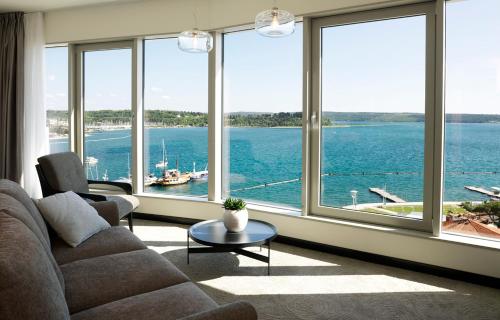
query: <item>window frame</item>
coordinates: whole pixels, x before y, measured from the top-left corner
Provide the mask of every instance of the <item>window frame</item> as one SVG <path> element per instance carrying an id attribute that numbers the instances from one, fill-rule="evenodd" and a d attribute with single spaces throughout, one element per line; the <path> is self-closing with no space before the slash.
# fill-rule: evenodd
<path id="1" fill-rule="evenodd" d="M 271 211 L 280 210 L 288 211 L 290 216 L 308 216 L 309 183 L 309 129 L 309 83 L 310 39 L 309 34 L 311 18 L 296 17 L 295 22 L 302 24 L 302 75 L 301 79 L 302 83 L 302 106 L 301 110 L 302 114 L 301 139 L 301 195 L 300 193 L 301 204 L 300 208 L 289 206 L 279 203 L 272 203 L 251 199 L 245 202 L 258 207 L 267 208 Z M 223 90 L 224 76 L 224 35 L 229 34 L 254 30 L 254 24 L 235 27 L 225 28 L 219 32 L 213 32 L 214 40 L 214 48 L 210 53 L 216 63 L 211 74 L 209 67 L 209 96 L 212 94 L 220 101 L 216 101 L 217 109 L 221 111 L 216 117 L 220 123 L 216 123 L 217 127 L 214 129 L 221 133 L 216 137 L 220 140 L 214 140 L 216 150 L 215 154 L 220 156 L 220 165 L 216 167 L 220 170 L 218 177 L 218 195 L 217 200 L 222 201 L 226 199 L 224 188 L 225 183 L 223 180 L 224 171 L 229 169 L 225 168 L 224 155 L 225 128 L 224 123 L 224 94 Z M 216 90 L 212 91 L 210 87 L 213 80 L 213 85 Z M 211 124 L 209 120 L 209 130 Z M 209 162 L 213 158 L 209 157 Z"/>
<path id="2" fill-rule="evenodd" d="M 374 224 L 379 224 L 428 232 L 433 232 L 433 213 L 436 209 L 433 199 L 435 192 L 435 183 L 433 179 L 435 163 L 434 155 L 435 113 L 435 83 L 435 58 L 436 38 L 435 3 L 422 3 L 424 4 L 409 5 L 316 18 L 311 21 L 311 70 L 312 76 L 310 121 L 311 133 L 311 163 L 309 203 L 309 214 L 318 215 Z M 425 123 L 424 156 L 423 209 L 423 220 L 376 214 L 353 210 L 322 206 L 321 199 L 321 115 L 321 28 L 330 27 L 408 17 L 422 15 L 426 17 L 426 38 L 425 59 L 426 63 L 425 78 Z"/>

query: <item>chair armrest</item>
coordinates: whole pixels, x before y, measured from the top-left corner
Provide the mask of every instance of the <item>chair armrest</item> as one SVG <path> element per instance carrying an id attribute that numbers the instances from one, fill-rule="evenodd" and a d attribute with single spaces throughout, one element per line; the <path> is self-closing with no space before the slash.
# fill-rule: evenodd
<path id="1" fill-rule="evenodd" d="M 210 310 L 198 313 L 185 317 L 184 317 L 179 320 L 257 320 L 257 314 L 255 308 L 251 304 L 242 301 L 238 301 L 233 303 L 221 306 L 215 309 Z"/>
<path id="2" fill-rule="evenodd" d="M 98 214 L 104 219 L 112 226 L 118 226 L 119 224 L 119 212 L 118 207 L 115 201 L 100 201 L 102 202 L 97 202 L 89 203 L 90 205 L 96 209 Z"/>
<path id="3" fill-rule="evenodd" d="M 96 202 L 107 201 L 107 200 L 106 196 L 94 194 L 90 194 L 86 193 L 74 192 L 82 198 L 94 201 Z M 69 191 L 65 191 L 55 190 L 54 189 L 52 190 L 54 194 L 67 192 Z"/>
<path id="4" fill-rule="evenodd" d="M 132 195 L 132 185 L 129 183 L 124 182 L 106 181 L 88 180 L 88 184 L 99 185 L 107 185 L 117 187 L 121 189 L 128 195 Z"/>
<path id="5" fill-rule="evenodd" d="M 107 200 L 106 196 L 94 194 L 82 193 L 76 193 L 76 194 L 85 199 L 88 199 L 96 202 L 107 201 Z"/>

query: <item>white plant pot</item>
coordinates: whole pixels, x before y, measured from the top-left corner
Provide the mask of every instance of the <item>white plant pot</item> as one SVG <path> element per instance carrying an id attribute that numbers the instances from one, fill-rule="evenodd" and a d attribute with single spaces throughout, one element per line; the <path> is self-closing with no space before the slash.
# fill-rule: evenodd
<path id="1" fill-rule="evenodd" d="M 242 210 L 228 210 L 226 209 L 224 213 L 224 225 L 228 231 L 233 232 L 240 232 L 244 230 L 248 222 L 248 213 L 246 208 Z"/>

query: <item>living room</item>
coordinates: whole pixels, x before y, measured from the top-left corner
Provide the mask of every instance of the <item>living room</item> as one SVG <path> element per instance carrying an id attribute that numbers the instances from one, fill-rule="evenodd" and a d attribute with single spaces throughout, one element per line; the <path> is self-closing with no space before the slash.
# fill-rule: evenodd
<path id="1" fill-rule="evenodd" d="M 393 0 L 308 1 L 292 0 L 0 0 L 0 129 L 0 214 L 2 253 L 0 261 L 0 318 L 95 319 L 442 319 L 500 318 L 500 151 L 498 137 L 500 133 L 500 47 L 498 43 L 500 5 L 494 0 L 445 1 Z"/>

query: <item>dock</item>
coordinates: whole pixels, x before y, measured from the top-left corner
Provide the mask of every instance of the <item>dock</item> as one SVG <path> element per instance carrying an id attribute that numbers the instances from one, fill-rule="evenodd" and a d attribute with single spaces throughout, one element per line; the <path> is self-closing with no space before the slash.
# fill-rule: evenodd
<path id="1" fill-rule="evenodd" d="M 494 192 L 483 188 L 471 186 L 465 186 L 464 188 L 468 190 L 476 192 L 489 196 L 493 198 L 500 199 L 500 194 Z"/>
<path id="2" fill-rule="evenodd" d="M 382 189 L 378 188 L 369 188 L 369 191 L 377 194 L 383 198 L 384 198 L 395 203 L 405 203 L 406 201 L 397 196 L 390 193 Z"/>

